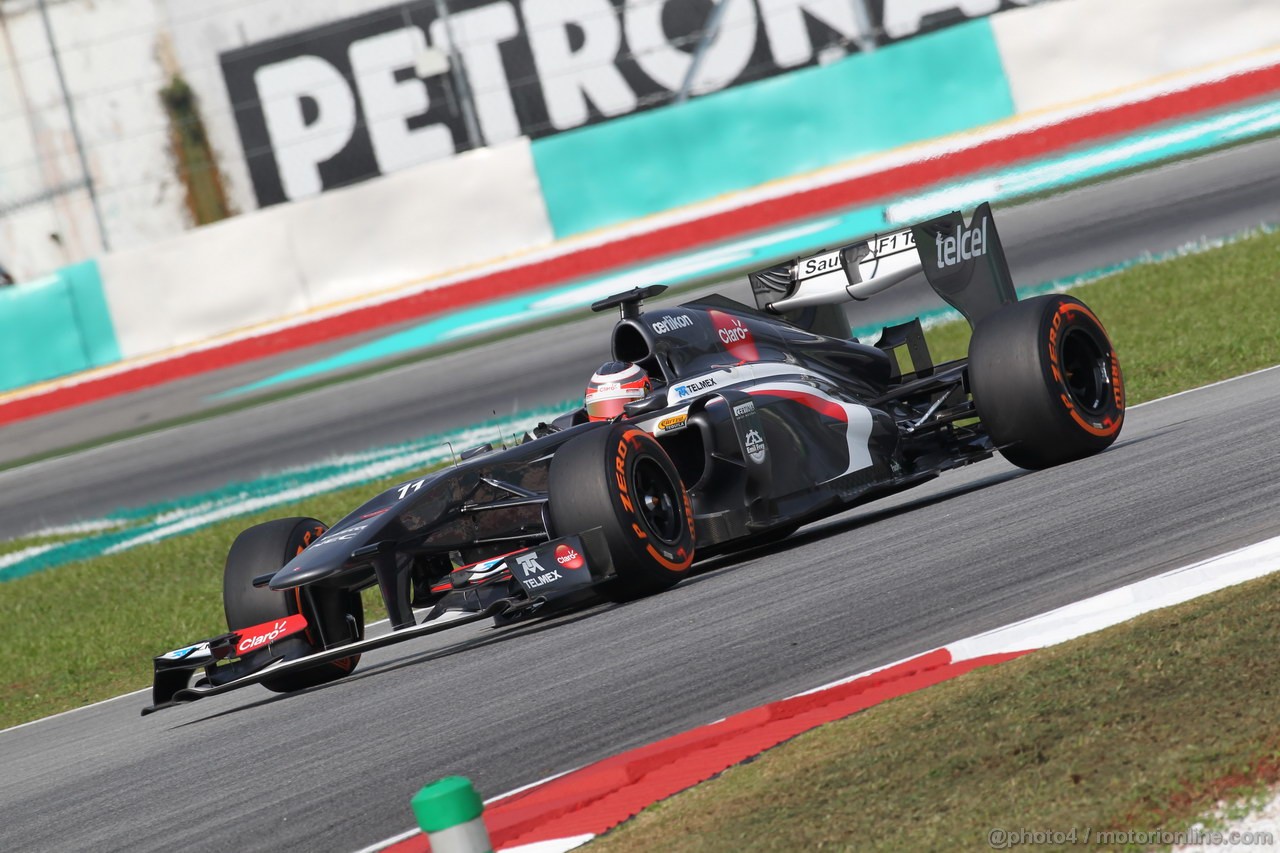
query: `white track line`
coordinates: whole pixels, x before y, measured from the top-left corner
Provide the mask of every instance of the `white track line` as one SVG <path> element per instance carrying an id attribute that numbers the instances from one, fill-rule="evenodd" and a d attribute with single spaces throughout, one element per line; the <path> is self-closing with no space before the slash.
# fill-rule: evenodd
<path id="1" fill-rule="evenodd" d="M 1140 408 L 1195 393 L 1207 390 L 1269 372 L 1280 369 L 1280 364 L 1270 367 L 1264 368 L 1242 375 L 1221 380 L 1205 385 L 1171 394 L 1167 396 L 1128 407 L 1130 410 Z M 76 712 L 90 709 L 106 703 L 133 696 L 147 691 L 151 688 L 143 688 L 135 691 L 62 712 L 43 718 L 26 722 L 0 731 L 0 736 L 15 729 L 34 725 L 43 722 L 56 719 Z M 845 681 L 865 675 L 876 670 L 872 670 L 844 680 Z M 805 693 L 823 689 L 833 685 L 825 685 Z M 1184 570 L 1180 569 L 1166 574 L 1172 574 Z M 1230 552 L 1232 554 L 1222 555 L 1224 558 L 1238 552 Z M 381 623 L 372 623 L 371 627 Z M 1279 564 L 1274 568 L 1280 568 Z M 510 793 L 501 796 L 509 796 Z M 1212 560 L 1217 558 L 1209 558 Z"/>
<path id="2" fill-rule="evenodd" d="M 16 730 L 55 720 L 75 713 L 84 711 L 112 702 L 149 692 L 152 688 L 146 687 L 134 691 L 61 712 L 45 717 L 12 726 L 0 731 L 0 736 Z"/>
<path id="3" fill-rule="evenodd" d="M 953 663 L 994 654 L 1036 650 L 1072 640 L 1130 620 L 1145 613 L 1183 603 L 1280 570 L 1280 537 L 1276 537 L 1152 577 L 980 634 L 940 647 L 950 653 Z M 589 835 L 550 839 L 522 846 L 500 849 L 506 853 L 562 853 L 582 845 L 595 836 Z M 787 697 L 805 696 L 830 689 L 920 657 L 928 651 Z M 373 853 L 414 836 L 419 830 L 412 829 L 362 849 L 356 853 Z M 550 778 L 485 801 L 486 805 L 555 778 Z"/>

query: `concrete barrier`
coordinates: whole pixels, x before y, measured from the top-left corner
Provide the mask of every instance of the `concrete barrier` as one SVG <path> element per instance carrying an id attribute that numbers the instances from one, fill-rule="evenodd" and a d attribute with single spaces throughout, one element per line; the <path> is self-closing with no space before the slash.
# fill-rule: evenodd
<path id="1" fill-rule="evenodd" d="M 389 178 L 379 179 L 288 206 L 291 239 L 296 262 L 312 308 L 368 296 L 547 244 L 553 239 L 528 140 L 522 139 L 496 147 L 473 151 L 448 160 L 430 162 Z"/>
<path id="2" fill-rule="evenodd" d="M 874 51 L 647 113 L 535 141 L 532 148 L 556 236 L 560 238 L 632 220 L 853 159 L 995 122 L 1013 116 L 1014 109 L 988 19 L 979 19 Z"/>
<path id="3" fill-rule="evenodd" d="M 1061 0 L 1003 13 L 990 19 L 1017 113 L 1028 113 L 1088 101 L 1261 50 L 1280 47 L 1280 4 L 1255 0 L 1218 0 L 1212 3 L 1195 0 Z"/>
<path id="4" fill-rule="evenodd" d="M 480 150 L 286 206 L 275 207 L 212 225 L 151 246 L 106 255 L 101 264 L 105 292 L 122 355 L 128 359 L 197 343 L 334 304 L 373 297 L 384 291 L 550 242 L 551 232 L 526 139 L 502 146 Z"/>
<path id="5" fill-rule="evenodd" d="M 1280 4 L 1231 0 L 1209 6 L 1198 0 L 1057 0 L 978 19 L 886 48 L 660 110 L 534 141 L 534 156 L 558 239 L 647 216 L 836 164 L 1015 117 L 1080 104 L 1280 44 Z"/>
<path id="6" fill-rule="evenodd" d="M 445 301 L 451 306 L 485 300 L 488 276 L 459 274 L 540 248 L 559 256 L 603 251 L 618 231 L 551 246 L 560 238 L 613 226 L 633 237 L 705 215 L 705 207 L 753 205 L 788 178 L 818 186 L 839 182 L 841 169 L 858 168 L 876 155 L 920 159 L 913 144 L 1011 119 L 1037 126 L 1026 132 L 1052 138 L 1043 122 L 1069 122 L 1120 92 L 1166 80 L 1172 89 L 1187 83 L 1167 77 L 1280 45 L 1280 5 L 1242 0 L 1223 0 L 1208 13 L 1201 0 L 1128 0 L 1122 8 L 1107 0 L 1058 0 L 959 25 L 886 48 L 659 109 L 529 143 L 523 140 L 424 165 L 323 196 L 246 215 L 174 239 L 101 258 L 103 314 L 88 355 L 68 356 L 83 328 L 71 324 L 71 333 L 21 337 L 67 311 L 50 291 L 10 301 L 5 322 L 24 362 L 0 372 L 0 392 L 104 363 L 105 354 L 132 359 L 251 333 L 260 325 L 300 322 L 310 312 L 336 312 L 351 304 L 408 297 L 469 277 L 475 291 Z M 673 250 L 656 238 L 647 242 L 651 255 Z M 935 171 L 944 180 L 952 158 L 945 158 Z M 548 285 L 539 278 L 523 287 Z"/>
<path id="7" fill-rule="evenodd" d="M 0 288 L 0 389 L 15 388 L 118 361 L 121 356 L 104 296 L 96 262 L 89 261 L 65 267 L 43 279 L 13 287 Z"/>
<path id="8" fill-rule="evenodd" d="M 301 313 L 309 307 L 291 245 L 288 209 L 281 208 L 232 219 L 149 246 L 109 254 L 101 260 L 104 288 L 123 358 L 131 358 L 193 344 L 236 329 L 249 327 L 284 315 Z"/>

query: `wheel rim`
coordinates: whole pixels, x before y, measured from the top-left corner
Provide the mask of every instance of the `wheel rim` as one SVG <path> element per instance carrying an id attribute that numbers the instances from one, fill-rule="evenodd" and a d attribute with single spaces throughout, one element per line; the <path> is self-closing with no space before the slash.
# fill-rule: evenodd
<path id="1" fill-rule="evenodd" d="M 1108 373 L 1108 356 L 1094 336 L 1084 329 L 1074 328 L 1068 331 L 1061 340 L 1060 348 L 1061 362 L 1063 369 L 1063 385 L 1075 404 L 1090 414 L 1098 414 L 1103 411 L 1110 396 L 1110 379 Z"/>
<path id="2" fill-rule="evenodd" d="M 667 544 L 678 544 L 684 522 L 680 498 L 675 485 L 660 465 L 650 458 L 640 458 L 634 468 L 635 494 L 638 499 L 637 506 L 638 514 L 647 528 L 647 532 Z"/>

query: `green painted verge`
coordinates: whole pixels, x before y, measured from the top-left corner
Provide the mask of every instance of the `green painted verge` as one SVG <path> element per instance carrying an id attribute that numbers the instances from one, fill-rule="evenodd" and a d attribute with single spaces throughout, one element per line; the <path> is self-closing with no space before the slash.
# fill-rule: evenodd
<path id="1" fill-rule="evenodd" d="M 601 228 L 930 138 L 944 136 L 1013 116 L 1014 104 L 988 20 L 979 19 L 831 64 L 805 69 L 659 109 L 535 141 L 531 149 L 557 239 Z"/>

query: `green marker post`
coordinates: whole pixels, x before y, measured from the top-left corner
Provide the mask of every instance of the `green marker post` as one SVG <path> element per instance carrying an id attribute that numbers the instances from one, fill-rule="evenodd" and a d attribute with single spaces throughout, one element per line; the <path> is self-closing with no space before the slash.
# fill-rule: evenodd
<path id="1" fill-rule="evenodd" d="M 451 776 L 439 780 L 422 788 L 412 799 L 411 804 L 420 828 L 427 834 L 433 853 L 492 853 L 492 847 L 482 818 L 483 803 L 469 780 L 459 776 Z"/>

